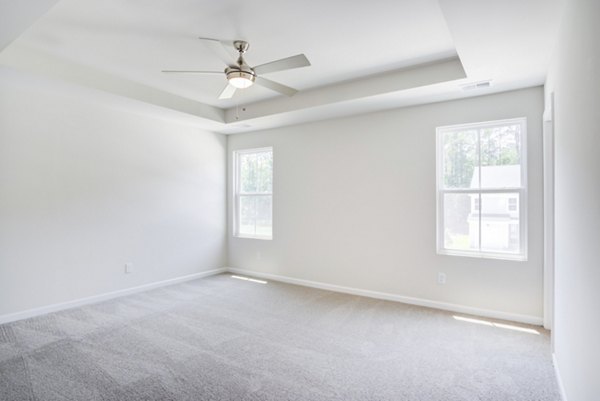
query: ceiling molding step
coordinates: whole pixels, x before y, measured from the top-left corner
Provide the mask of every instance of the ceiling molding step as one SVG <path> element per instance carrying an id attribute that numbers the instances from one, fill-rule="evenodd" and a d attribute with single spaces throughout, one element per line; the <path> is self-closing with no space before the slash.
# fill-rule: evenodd
<path id="1" fill-rule="evenodd" d="M 40 75 L 45 77 L 99 90 L 120 96 L 176 111 L 204 120 L 210 123 L 224 123 L 224 110 L 219 108 L 178 96 L 131 81 L 117 77 L 95 69 L 66 61 L 23 46 L 19 46 L 15 43 L 4 50 L 0 55 L 0 64 L 16 69 Z"/>
<path id="2" fill-rule="evenodd" d="M 55 5 L 60 0 L 50 0 L 20 1 L 0 1 L 0 52 L 16 39 L 34 23 L 39 18 Z"/>
<path id="3" fill-rule="evenodd" d="M 258 118 L 312 108 L 385 94 L 403 91 L 424 86 L 466 78 L 465 72 L 459 57 L 419 65 L 370 76 L 362 79 L 301 91 L 291 98 L 283 98 L 279 97 L 245 105 L 239 108 L 230 108 L 225 111 L 225 123 L 238 123 L 242 121 L 250 121 Z"/>

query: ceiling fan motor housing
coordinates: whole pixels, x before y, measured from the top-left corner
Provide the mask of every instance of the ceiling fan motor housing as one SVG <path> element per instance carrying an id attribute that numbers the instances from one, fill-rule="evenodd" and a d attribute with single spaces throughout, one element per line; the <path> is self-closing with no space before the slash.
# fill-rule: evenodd
<path id="1" fill-rule="evenodd" d="M 238 52 L 242 54 L 246 52 L 247 51 L 249 47 L 249 43 L 245 41 L 241 40 L 235 40 L 233 43 L 234 47 Z"/>

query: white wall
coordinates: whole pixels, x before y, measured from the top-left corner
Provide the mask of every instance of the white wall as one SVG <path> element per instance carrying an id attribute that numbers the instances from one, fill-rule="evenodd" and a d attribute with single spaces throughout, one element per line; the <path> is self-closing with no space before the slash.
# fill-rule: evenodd
<path id="1" fill-rule="evenodd" d="M 233 267 L 332 284 L 407 296 L 526 316 L 541 322 L 543 293 L 542 284 L 542 133 L 543 90 L 539 87 L 509 93 L 427 105 L 252 133 L 229 136 L 228 144 L 230 163 L 232 150 L 268 146 L 274 146 L 274 239 L 270 241 L 234 238 L 230 227 L 229 264 Z M 485 121 L 523 116 L 528 117 L 529 205 L 529 261 L 519 262 L 436 255 L 435 130 L 437 126 Z M 447 285 L 436 284 L 437 272 L 447 273 Z"/>
<path id="2" fill-rule="evenodd" d="M 93 94 L 1 68 L 0 73 L 0 315 L 63 302 L 226 266 L 225 196 L 226 164 L 226 138 L 220 135 L 122 110 L 109 108 L 93 100 Z M 134 262 L 135 273 L 125 276 L 123 267 L 126 262 Z"/>
<path id="3" fill-rule="evenodd" d="M 556 361 L 568 401 L 587 401 L 598 400 L 600 396 L 600 336 L 600 260 L 597 253 L 600 240 L 600 119 L 598 96 L 600 92 L 600 26 L 597 21 L 600 14 L 600 3 L 596 0 L 568 0 L 557 47 L 546 85 L 546 101 L 549 108 L 551 93 L 555 96 L 554 120 L 555 138 L 555 291 L 554 341 Z"/>

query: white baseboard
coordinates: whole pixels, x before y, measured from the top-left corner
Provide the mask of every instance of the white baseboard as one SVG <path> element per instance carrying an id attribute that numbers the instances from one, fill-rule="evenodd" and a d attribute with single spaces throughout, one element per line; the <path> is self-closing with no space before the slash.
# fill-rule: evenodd
<path id="1" fill-rule="evenodd" d="M 223 273 L 227 271 L 225 267 L 211 270 L 152 283 L 142 285 L 112 292 L 97 295 L 64 302 L 18 312 L 10 314 L 0 315 L 0 324 L 16 321 L 63 310 L 100 302 L 124 296 L 149 290 L 201 278 Z"/>
<path id="2" fill-rule="evenodd" d="M 559 389 L 560 394 L 562 401 L 567 401 L 567 399 L 559 368 L 555 353 L 552 353 L 552 360 L 557 381 Z"/>
<path id="3" fill-rule="evenodd" d="M 259 272 L 243 269 L 229 267 L 228 271 L 234 273 L 293 284 L 337 292 L 374 298 L 433 308 L 448 311 L 516 322 L 541 326 L 544 318 L 540 317 L 477 308 L 461 305 L 405 296 L 394 294 L 361 289 L 336 285 L 272 274 Z"/>

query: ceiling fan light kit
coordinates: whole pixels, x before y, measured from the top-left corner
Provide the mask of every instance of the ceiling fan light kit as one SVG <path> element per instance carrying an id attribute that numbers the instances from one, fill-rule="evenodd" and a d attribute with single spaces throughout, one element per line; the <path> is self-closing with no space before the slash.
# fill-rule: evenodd
<path id="1" fill-rule="evenodd" d="M 239 89 L 244 89 L 249 87 L 253 85 L 256 79 L 256 75 L 250 71 L 245 71 L 234 69 L 228 67 L 225 72 L 229 84 Z"/>
<path id="2" fill-rule="evenodd" d="M 253 68 L 248 65 L 244 60 L 243 55 L 249 49 L 249 43 L 242 40 L 238 40 L 231 42 L 222 41 L 215 39 L 203 38 L 199 38 L 207 43 L 219 58 L 226 62 L 227 66 L 224 71 L 228 84 L 220 94 L 219 99 L 228 99 L 234 96 L 237 89 L 245 89 L 251 87 L 254 83 L 288 96 L 293 96 L 297 90 L 273 81 L 269 80 L 257 74 L 261 74 L 282 71 L 311 65 L 309 61 L 304 54 L 300 54 L 260 65 Z M 179 70 L 163 70 L 163 72 L 170 73 L 220 74 L 218 71 L 201 71 Z M 233 46 L 238 53 L 238 59 L 234 62 L 230 61 L 225 45 Z"/>

